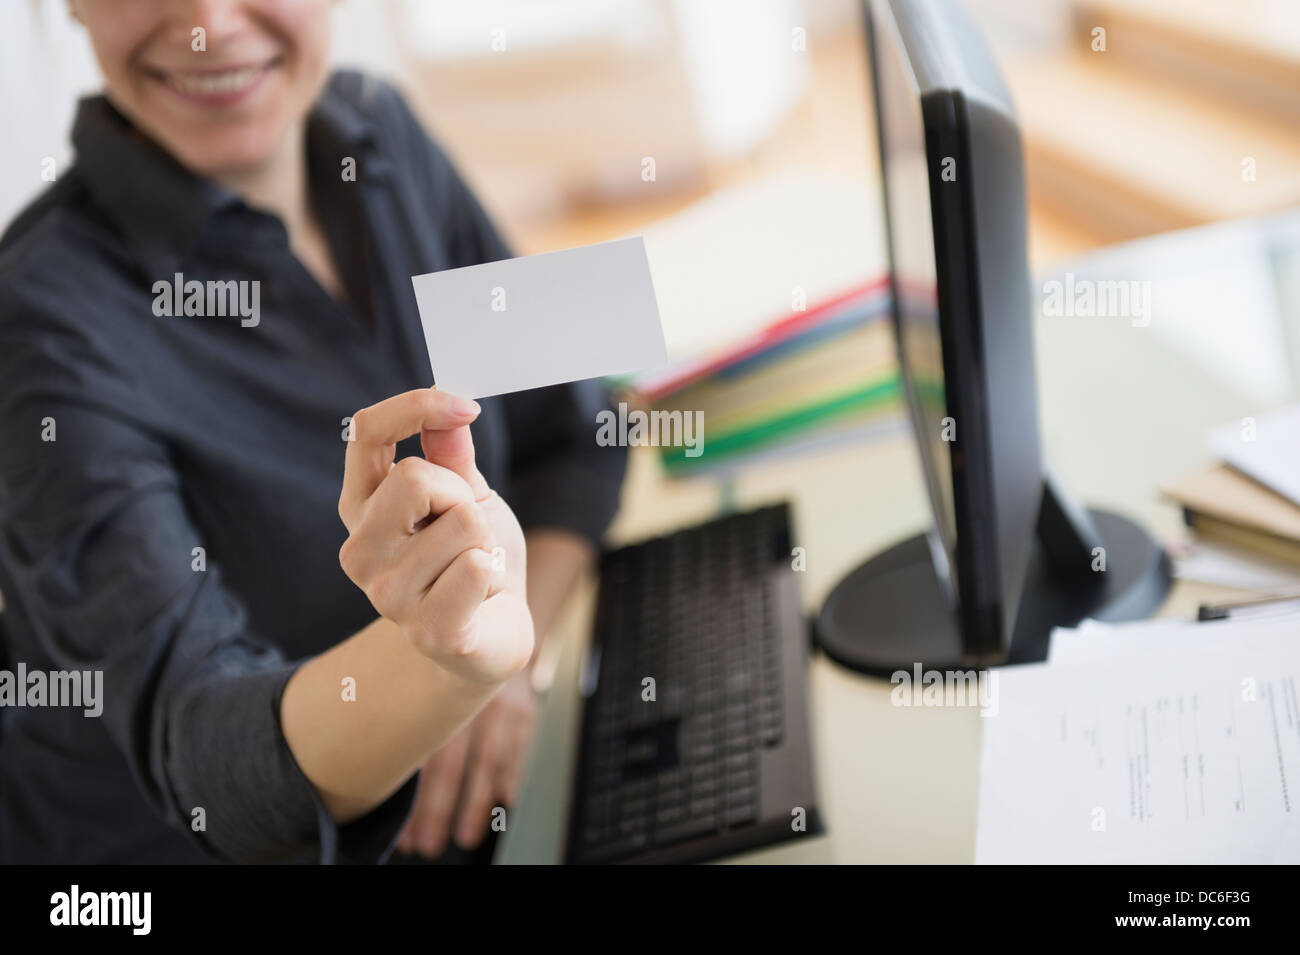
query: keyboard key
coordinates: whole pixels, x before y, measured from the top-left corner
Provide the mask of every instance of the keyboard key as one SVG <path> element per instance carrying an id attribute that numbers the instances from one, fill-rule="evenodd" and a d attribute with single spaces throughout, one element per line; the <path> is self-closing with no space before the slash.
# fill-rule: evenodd
<path id="1" fill-rule="evenodd" d="M 722 789 L 720 776 L 714 775 L 705 777 L 699 776 L 693 776 L 691 786 L 689 791 L 692 798 L 717 795 Z"/>
<path id="2" fill-rule="evenodd" d="M 688 818 L 681 822 L 659 829 L 656 833 L 656 843 L 661 846 L 665 846 L 674 844 L 713 833 L 719 830 L 719 825 L 716 816 L 705 817 L 701 816 Z"/>
<path id="3" fill-rule="evenodd" d="M 611 862 L 633 855 L 646 849 L 649 843 L 648 835 L 638 834 L 606 843 L 585 853 L 582 861 L 593 863 Z"/>
<path id="4" fill-rule="evenodd" d="M 735 808 L 756 804 L 758 797 L 757 789 L 752 784 L 728 788 L 725 799 L 727 812 Z"/>
<path id="5" fill-rule="evenodd" d="M 695 744 L 690 751 L 691 758 L 697 763 L 710 762 L 721 754 L 719 747 L 711 741 Z"/>
<path id="6" fill-rule="evenodd" d="M 657 811 L 655 819 L 657 827 L 661 828 L 667 826 L 680 822 L 687 817 L 687 815 L 684 803 L 675 803 L 662 807 Z"/>
<path id="7" fill-rule="evenodd" d="M 740 754 L 727 756 L 725 760 L 724 767 L 729 777 L 731 776 L 751 769 L 754 759 L 754 755 L 751 750 Z"/>
<path id="8" fill-rule="evenodd" d="M 757 818 L 757 807 L 752 804 L 737 806 L 729 806 L 724 815 L 724 822 L 727 827 L 731 828 L 740 826 L 754 822 Z"/>
<path id="9" fill-rule="evenodd" d="M 687 811 L 689 815 L 693 817 L 705 815 L 711 816 L 715 816 L 720 806 L 719 798 L 711 796 L 702 796 L 693 799 L 689 802 Z"/>
<path id="10" fill-rule="evenodd" d="M 647 834 L 650 827 L 650 821 L 649 816 L 642 816 L 626 817 L 620 820 L 618 827 L 618 833 L 621 838 Z"/>
<path id="11" fill-rule="evenodd" d="M 723 768 L 720 760 L 704 763 L 700 763 L 693 767 L 691 777 L 693 782 L 699 782 L 710 779 L 721 778 L 723 775 Z"/>

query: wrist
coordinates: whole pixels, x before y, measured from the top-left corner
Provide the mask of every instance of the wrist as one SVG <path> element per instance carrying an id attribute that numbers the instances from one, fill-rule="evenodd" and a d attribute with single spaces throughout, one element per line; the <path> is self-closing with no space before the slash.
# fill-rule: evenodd
<path id="1" fill-rule="evenodd" d="M 399 629 L 415 653 L 445 680 L 460 684 L 468 690 L 493 694 L 512 681 L 529 674 L 531 661 L 517 669 L 511 669 L 507 672 L 484 672 L 473 666 L 468 656 L 434 650 L 418 631 L 399 625 Z"/>

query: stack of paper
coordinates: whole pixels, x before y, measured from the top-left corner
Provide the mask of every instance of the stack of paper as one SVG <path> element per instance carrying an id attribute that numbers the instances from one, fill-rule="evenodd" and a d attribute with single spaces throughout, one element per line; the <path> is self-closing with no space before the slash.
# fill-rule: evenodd
<path id="1" fill-rule="evenodd" d="M 1300 407 L 1219 428 L 1211 435 L 1210 446 L 1222 463 L 1164 486 L 1161 491 L 1182 506 L 1187 524 L 1195 531 L 1196 541 L 1177 570 L 1183 576 L 1268 592 L 1300 590 Z"/>
<path id="2" fill-rule="evenodd" d="M 985 863 L 1300 863 L 1300 704 L 1300 613 L 1281 612 L 1272 618 L 1204 623 L 1157 621 L 1123 625 L 1087 623 L 1076 630 L 1055 632 L 1048 663 L 998 669 L 996 709 L 983 725 L 976 862 Z"/>
<path id="3" fill-rule="evenodd" d="M 1251 477 L 1295 504 L 1300 505 L 1300 405 L 1216 429 L 1211 438 L 1211 447 L 1218 456 L 1242 473 Z"/>
<path id="4" fill-rule="evenodd" d="M 882 284 L 767 329 L 752 345 L 713 359 L 706 370 L 651 392 L 641 392 L 643 401 L 657 409 L 701 414 L 706 429 L 705 454 L 692 458 L 677 448 L 662 448 L 662 461 L 671 474 L 721 465 L 777 447 L 789 448 L 793 440 L 816 435 L 863 433 L 896 419 L 900 407 L 894 343 L 886 316 L 890 302 Z"/>

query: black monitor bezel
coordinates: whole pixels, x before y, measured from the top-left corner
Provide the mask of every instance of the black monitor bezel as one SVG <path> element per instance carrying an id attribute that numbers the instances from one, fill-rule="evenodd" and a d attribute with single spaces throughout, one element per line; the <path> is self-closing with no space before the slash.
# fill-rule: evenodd
<path id="1" fill-rule="evenodd" d="M 1005 612 L 1002 600 L 994 507 L 989 413 L 984 387 L 988 372 L 981 327 L 978 248 L 975 235 L 968 121 L 965 99 L 960 89 L 936 89 L 920 93 L 927 161 L 946 412 L 957 423 L 949 457 L 956 534 L 953 572 L 956 579 L 956 612 L 960 622 L 964 651 L 975 660 L 1004 654 Z M 869 0 L 864 5 L 881 177 L 881 198 L 888 235 L 892 235 L 891 213 L 884 184 L 886 162 L 885 133 L 878 101 L 877 30 Z M 906 376 L 898 293 L 890 247 L 887 241 L 894 331 L 901 377 Z M 904 388 L 914 429 L 925 427 L 904 377 Z M 953 158 L 957 175 L 950 181 L 943 180 L 943 158 Z M 930 467 L 928 453 L 918 447 L 923 469 Z M 907 49 L 902 49 L 904 59 L 912 66 Z"/>

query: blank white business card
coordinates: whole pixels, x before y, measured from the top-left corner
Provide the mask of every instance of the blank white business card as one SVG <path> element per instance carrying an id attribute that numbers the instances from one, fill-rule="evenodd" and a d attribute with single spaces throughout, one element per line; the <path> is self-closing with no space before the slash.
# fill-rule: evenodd
<path id="1" fill-rule="evenodd" d="M 641 236 L 605 243 L 414 276 L 412 280 L 435 382 L 440 390 L 473 399 L 590 378 L 629 373 L 666 362 L 666 350 L 655 293 Z"/>

